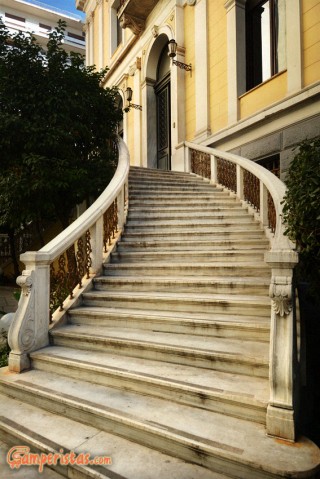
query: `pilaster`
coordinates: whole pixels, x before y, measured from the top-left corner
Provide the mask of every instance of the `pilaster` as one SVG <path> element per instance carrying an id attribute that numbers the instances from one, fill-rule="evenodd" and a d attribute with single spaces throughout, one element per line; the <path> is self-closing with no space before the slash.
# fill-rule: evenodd
<path id="1" fill-rule="evenodd" d="M 302 44 L 301 21 L 301 11 L 300 0 L 287 0 L 286 5 L 286 40 L 287 62 L 287 82 L 288 94 L 296 93 L 298 91 L 302 89 Z"/>
<path id="2" fill-rule="evenodd" d="M 205 140 L 211 133 L 210 126 L 210 112 L 209 89 L 208 53 L 208 49 L 207 0 L 198 0 L 195 6 L 195 63 L 194 67 L 195 83 L 196 111 L 196 127 L 195 138 L 199 141 Z"/>
<path id="3" fill-rule="evenodd" d="M 246 0 L 229 0 L 225 2 L 225 7 L 227 11 L 227 59 L 228 81 L 228 120 L 229 124 L 237 122 L 239 118 L 239 104 L 238 97 L 246 91 L 246 62 L 245 27 L 245 6 Z"/>

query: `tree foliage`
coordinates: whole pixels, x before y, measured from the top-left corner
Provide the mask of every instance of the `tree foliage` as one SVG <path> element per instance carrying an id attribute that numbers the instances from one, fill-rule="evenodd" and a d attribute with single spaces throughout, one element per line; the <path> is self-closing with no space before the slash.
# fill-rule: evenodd
<path id="1" fill-rule="evenodd" d="M 283 218 L 286 225 L 286 233 L 290 238 L 296 242 L 298 250 L 300 254 L 300 273 L 303 279 L 311 282 L 313 291 L 320 297 L 320 137 L 313 140 L 307 140 L 300 144 L 298 152 L 291 163 L 286 181 L 287 191 L 284 199 Z"/>
<path id="2" fill-rule="evenodd" d="M 6 231 L 17 231 L 23 224 L 59 219 L 63 227 L 67 226 L 74 206 L 89 197 L 96 196 L 105 188 L 113 174 L 115 161 L 114 142 L 117 125 L 123 113 L 115 106 L 117 93 L 115 88 L 105 89 L 101 87 L 101 81 L 107 70 L 95 71 L 95 67 L 86 67 L 82 55 L 74 53 L 68 54 L 63 48 L 66 23 L 60 20 L 57 27 L 50 34 L 46 53 L 37 43 L 33 35 L 21 32 L 11 35 L 0 19 L 0 227 Z"/>

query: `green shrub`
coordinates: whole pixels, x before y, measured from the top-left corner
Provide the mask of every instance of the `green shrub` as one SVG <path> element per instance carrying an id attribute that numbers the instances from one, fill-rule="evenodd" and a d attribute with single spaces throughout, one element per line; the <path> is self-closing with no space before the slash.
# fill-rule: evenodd
<path id="1" fill-rule="evenodd" d="M 0 367 L 3 367 L 8 365 L 8 358 L 10 350 L 7 340 L 7 333 L 3 332 L 2 332 L 0 334 Z"/>
<path id="2" fill-rule="evenodd" d="M 310 283 L 311 291 L 314 296 L 320 297 L 320 136 L 315 139 L 303 141 L 299 146 L 299 149 L 292 162 L 289 169 L 286 181 L 287 191 L 284 199 L 283 218 L 286 228 L 285 234 L 292 240 L 296 242 L 300 258 L 298 270 L 299 279 Z"/>

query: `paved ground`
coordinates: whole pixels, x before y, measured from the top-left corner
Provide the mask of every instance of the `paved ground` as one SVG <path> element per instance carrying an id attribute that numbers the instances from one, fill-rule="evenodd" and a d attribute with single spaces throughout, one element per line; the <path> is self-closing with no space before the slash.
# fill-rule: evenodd
<path id="1" fill-rule="evenodd" d="M 13 297 L 13 292 L 18 289 L 18 287 L 2 286 L 0 286 L 0 317 L 2 313 L 3 312 L 8 313 L 16 311 L 18 304 L 17 300 Z"/>

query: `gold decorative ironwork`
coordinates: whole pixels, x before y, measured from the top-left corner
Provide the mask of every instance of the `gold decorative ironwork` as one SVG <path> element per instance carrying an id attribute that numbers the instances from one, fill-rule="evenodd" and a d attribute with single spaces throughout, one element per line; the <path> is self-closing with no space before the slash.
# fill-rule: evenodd
<path id="1" fill-rule="evenodd" d="M 65 254 L 63 253 L 58 259 L 56 263 L 52 263 L 50 269 L 50 276 L 51 274 L 50 283 L 50 307 L 51 315 L 59 306 L 59 310 L 63 311 L 63 303 L 68 294 L 68 290 L 66 270 L 66 265 L 67 263 Z"/>
<path id="2" fill-rule="evenodd" d="M 63 306 L 65 299 L 69 296 L 71 300 L 73 297 L 73 291 L 77 285 L 81 288 L 82 286 L 82 280 L 85 275 L 89 279 L 90 268 L 92 264 L 91 252 L 92 252 L 90 232 L 88 230 L 83 237 L 79 238 L 75 245 L 71 245 L 56 261 L 51 264 L 50 269 L 50 306 L 51 318 L 54 311 L 59 307 L 59 311 L 63 311 Z"/>
<path id="3" fill-rule="evenodd" d="M 68 264 L 66 273 L 67 279 L 68 294 L 71 300 L 73 297 L 73 291 L 75 287 L 79 282 L 78 271 L 75 249 L 74 245 L 73 245 L 69 248 L 68 248 L 66 252 Z"/>
<path id="4" fill-rule="evenodd" d="M 273 233 L 275 232 L 276 228 L 276 212 L 274 202 L 270 193 L 268 191 L 268 225 L 272 232 Z"/>
<path id="5" fill-rule="evenodd" d="M 224 186 L 230 190 L 236 193 L 236 182 L 237 184 L 236 175 L 236 164 L 233 163 L 227 160 L 221 158 L 217 158 L 217 177 L 218 183 Z"/>
<path id="6" fill-rule="evenodd" d="M 248 202 L 259 212 L 260 210 L 260 182 L 258 178 L 250 172 L 246 170 L 244 170 L 244 199 Z"/>
<path id="7" fill-rule="evenodd" d="M 91 231 L 87 230 L 85 236 L 85 264 L 86 278 L 89 279 L 90 275 L 90 269 L 92 265 L 92 259 L 91 255 L 92 251 L 91 242 L 91 237 L 90 232 Z"/>
<path id="8" fill-rule="evenodd" d="M 205 178 L 211 179 L 211 168 L 210 155 L 196 150 L 191 150 L 191 172 L 192 172 Z"/>
<path id="9" fill-rule="evenodd" d="M 115 200 L 110 206 L 104 214 L 104 236 L 103 240 L 104 246 L 104 252 L 107 252 L 107 249 L 108 245 L 111 245 L 111 240 L 115 238 L 115 234 L 118 230 L 118 216 L 117 199 L 115 199 Z"/>
<path id="10" fill-rule="evenodd" d="M 85 255 L 84 242 L 83 237 L 80 237 L 77 242 L 77 251 L 76 256 L 78 272 L 79 280 L 79 288 L 83 287 L 82 286 L 82 279 L 84 276 L 86 271 L 85 266 Z"/>

